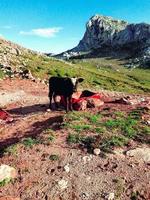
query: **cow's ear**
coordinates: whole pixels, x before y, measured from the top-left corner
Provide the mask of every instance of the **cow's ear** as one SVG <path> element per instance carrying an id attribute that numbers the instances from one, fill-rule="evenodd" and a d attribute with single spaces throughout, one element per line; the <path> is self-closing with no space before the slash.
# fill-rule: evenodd
<path id="1" fill-rule="evenodd" d="M 78 78 L 78 82 L 83 82 L 84 79 L 82 78 Z"/>

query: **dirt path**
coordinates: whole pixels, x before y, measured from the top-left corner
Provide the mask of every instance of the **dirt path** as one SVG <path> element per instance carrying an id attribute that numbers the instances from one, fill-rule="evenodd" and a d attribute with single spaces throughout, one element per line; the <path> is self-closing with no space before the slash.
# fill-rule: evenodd
<path id="1" fill-rule="evenodd" d="M 0 124 L 0 149 L 8 147 L 11 145 L 16 145 L 11 154 L 7 153 L 1 156 L 0 160 L 0 164 L 7 164 L 15 167 L 18 172 L 18 177 L 16 181 L 8 184 L 3 187 L 0 187 L 0 197 L 7 196 L 18 197 L 22 200 L 95 200 L 108 199 L 107 196 L 111 193 L 115 193 L 115 199 L 127 200 L 132 198 L 130 197 L 138 196 L 137 199 L 141 199 L 150 200 L 150 166 L 146 163 L 127 156 L 121 153 L 114 154 L 109 154 L 105 157 L 91 155 L 75 146 L 69 146 L 66 142 L 66 137 L 67 133 L 62 129 L 59 126 L 63 119 L 64 111 L 46 112 L 48 105 L 48 88 L 46 85 L 39 83 L 35 83 L 28 80 L 6 80 L 0 83 L 0 105 L 5 107 L 10 114 L 14 117 L 14 122 L 9 124 Z M 55 132 L 55 140 L 53 143 L 39 144 L 34 145 L 32 148 L 26 147 L 20 143 L 23 138 L 30 137 L 44 137 L 44 131 L 52 127 Z M 59 159 L 55 161 L 50 160 L 50 155 L 58 155 Z M 107 97 L 114 97 L 114 93 L 107 94 Z M 69 171 L 64 167 L 68 165 Z M 115 93 L 118 97 L 121 93 Z M 129 105 L 127 109 L 131 109 Z"/>

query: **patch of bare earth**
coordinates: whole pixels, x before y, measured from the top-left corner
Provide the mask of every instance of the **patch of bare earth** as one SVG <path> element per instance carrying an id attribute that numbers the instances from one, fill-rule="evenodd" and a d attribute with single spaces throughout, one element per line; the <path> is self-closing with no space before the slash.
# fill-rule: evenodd
<path id="1" fill-rule="evenodd" d="M 45 112 L 48 107 L 48 87 L 45 85 L 40 83 L 36 83 L 26 80 L 8 79 L 0 82 L 0 104 L 13 116 L 14 120 L 12 123 L 0 125 L 0 147 L 1 151 L 0 164 L 4 164 L 12 166 L 16 168 L 18 172 L 18 176 L 16 180 L 0 187 L 0 198 L 9 196 L 23 200 L 95 200 L 108 199 L 109 193 L 114 193 L 116 199 L 124 200 L 135 199 L 141 199 L 150 200 L 150 165 L 144 161 L 136 159 L 119 152 L 115 154 L 109 154 L 105 157 L 101 155 L 99 156 L 92 155 L 80 149 L 76 145 L 71 146 L 66 143 L 66 137 L 68 133 L 60 127 L 63 119 L 64 111 Z M 53 129 L 55 132 L 55 140 L 52 142 L 35 144 L 31 148 L 26 146 L 21 143 L 22 139 L 29 137 L 40 138 L 44 138 L 44 131 L 49 128 Z M 127 105 L 113 104 L 105 103 L 103 108 L 109 108 L 112 112 L 116 110 L 130 111 L 135 106 Z M 11 145 L 16 145 L 17 150 L 13 153 L 2 154 L 2 150 Z M 113 98 L 123 95 L 119 93 L 111 93 L 105 92 L 105 99 Z M 57 159 L 53 161 L 50 155 L 57 155 Z M 134 144 L 134 146 L 138 146 L 141 144 Z"/>

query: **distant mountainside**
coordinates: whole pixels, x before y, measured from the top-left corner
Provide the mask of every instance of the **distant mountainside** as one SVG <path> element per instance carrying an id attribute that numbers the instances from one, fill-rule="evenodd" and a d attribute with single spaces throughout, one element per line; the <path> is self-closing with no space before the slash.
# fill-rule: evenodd
<path id="1" fill-rule="evenodd" d="M 81 57 L 98 57 L 109 56 L 113 57 L 134 58 L 134 62 L 141 62 L 150 65 L 150 24 L 143 23 L 137 24 L 128 24 L 126 21 L 116 20 L 112 18 L 99 15 L 92 16 L 86 25 L 86 30 L 84 35 L 82 39 L 76 47 L 63 53 L 56 56 L 60 58 Z"/>

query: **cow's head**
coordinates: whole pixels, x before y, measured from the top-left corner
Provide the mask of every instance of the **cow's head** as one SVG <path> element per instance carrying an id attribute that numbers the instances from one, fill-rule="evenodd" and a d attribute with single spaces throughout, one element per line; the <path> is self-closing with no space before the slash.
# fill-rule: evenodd
<path id="1" fill-rule="evenodd" d="M 83 81 L 85 79 L 81 78 L 71 78 L 71 81 L 73 85 L 73 92 L 77 92 L 77 89 L 78 83 Z"/>

